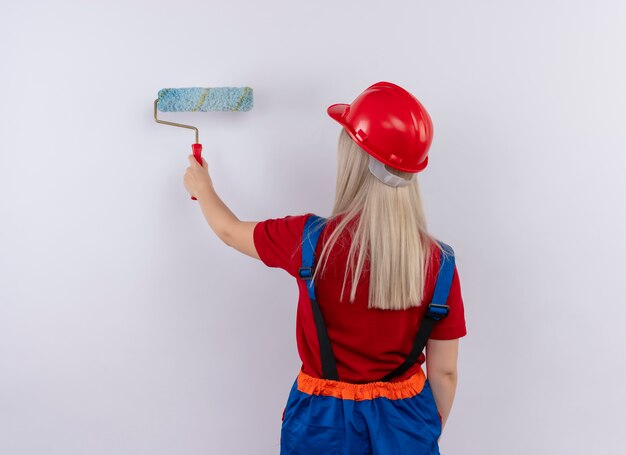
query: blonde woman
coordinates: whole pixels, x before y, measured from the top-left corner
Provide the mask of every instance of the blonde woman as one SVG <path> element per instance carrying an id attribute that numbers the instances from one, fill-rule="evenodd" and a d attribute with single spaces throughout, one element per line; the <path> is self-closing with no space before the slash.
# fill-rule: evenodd
<path id="1" fill-rule="evenodd" d="M 310 213 L 254 222 L 240 221 L 215 194 L 205 161 L 201 167 L 191 155 L 184 180 L 187 190 L 196 197 L 211 228 L 228 245 L 272 267 L 280 267 L 296 278 L 299 289 L 296 328 L 296 341 L 302 365 L 293 384 L 283 414 L 280 443 L 282 455 L 303 454 L 439 454 L 438 440 L 450 412 L 456 390 L 458 339 L 466 334 L 463 300 L 452 248 L 428 233 L 416 174 L 426 168 L 433 130 L 430 117 L 419 101 L 401 86 L 388 82 L 377 82 L 366 89 L 350 104 L 332 104 L 326 112 L 343 127 L 339 135 L 336 197 L 331 216 L 326 219 Z"/>

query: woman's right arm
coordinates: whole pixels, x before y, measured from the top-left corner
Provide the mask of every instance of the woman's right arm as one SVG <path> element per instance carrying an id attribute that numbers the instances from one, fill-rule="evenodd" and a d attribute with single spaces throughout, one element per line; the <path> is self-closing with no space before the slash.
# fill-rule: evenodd
<path id="1" fill-rule="evenodd" d="M 450 412 L 454 398 L 457 384 L 457 371 L 458 339 L 444 340 L 429 339 L 426 346 L 426 366 L 428 382 L 430 383 L 437 407 L 442 419 L 442 428 L 444 427 Z"/>

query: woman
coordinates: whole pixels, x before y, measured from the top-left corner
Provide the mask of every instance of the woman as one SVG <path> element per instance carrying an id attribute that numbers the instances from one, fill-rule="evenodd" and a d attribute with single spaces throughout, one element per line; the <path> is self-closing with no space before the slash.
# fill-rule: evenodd
<path id="1" fill-rule="evenodd" d="M 342 126 L 338 147 L 337 193 L 331 216 L 325 219 L 311 213 L 255 222 L 242 222 L 226 207 L 214 191 L 205 161 L 201 167 L 190 154 L 184 181 L 188 191 L 198 199 L 208 223 L 225 243 L 271 267 L 281 267 L 296 278 L 300 290 L 296 326 L 297 344 L 302 366 L 293 384 L 283 414 L 280 454 L 439 454 L 438 439 L 450 413 L 457 382 L 458 339 L 467 334 L 459 279 L 452 248 L 428 234 L 416 174 L 426 168 L 433 127 L 428 113 L 411 93 L 391 82 L 379 82 L 367 88 L 350 104 L 332 104 L 327 113 Z"/>

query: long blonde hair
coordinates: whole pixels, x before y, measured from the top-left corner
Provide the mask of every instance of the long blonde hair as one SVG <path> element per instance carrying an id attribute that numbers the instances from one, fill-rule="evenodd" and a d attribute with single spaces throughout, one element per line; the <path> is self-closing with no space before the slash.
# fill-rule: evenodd
<path id="1" fill-rule="evenodd" d="M 335 200 L 331 215 L 327 218 L 327 225 L 334 219 L 342 217 L 330 235 L 325 233 L 327 237 L 316 264 L 313 280 L 325 269 L 330 252 L 342 233 L 353 219 L 358 218 L 356 228 L 350 227 L 351 241 L 340 298 L 342 302 L 349 265 L 352 271 L 352 285 L 349 302 L 354 302 L 359 277 L 363 274 L 366 257 L 370 260 L 370 276 L 368 308 L 402 310 L 420 305 L 423 295 L 426 276 L 430 262 L 430 251 L 433 243 L 441 250 L 435 238 L 427 230 L 417 178 L 411 184 L 401 187 L 390 187 L 379 180 L 368 170 L 369 156 L 342 128 L 339 137 L 337 153 L 337 175 Z M 401 171 L 385 166 L 389 171 L 402 177 L 411 177 L 411 173 Z"/>

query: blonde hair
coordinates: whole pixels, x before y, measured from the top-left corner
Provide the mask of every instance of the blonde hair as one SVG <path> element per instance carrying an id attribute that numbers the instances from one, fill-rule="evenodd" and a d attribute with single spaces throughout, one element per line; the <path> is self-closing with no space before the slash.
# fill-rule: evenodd
<path id="1" fill-rule="evenodd" d="M 352 240 L 345 269 L 340 301 L 342 302 L 349 265 L 352 272 L 352 283 L 349 302 L 354 302 L 359 278 L 363 272 L 366 258 L 370 259 L 370 275 L 368 308 L 402 310 L 421 305 L 426 276 L 430 262 L 430 251 L 433 243 L 441 250 L 435 238 L 427 230 L 417 177 L 408 185 L 401 187 L 392 187 L 385 184 L 372 175 L 368 168 L 369 156 L 342 128 L 339 137 L 337 153 L 337 175 L 335 200 L 331 215 L 327 219 L 327 225 L 336 218 L 343 217 L 330 234 L 325 232 L 326 240 L 316 264 L 313 280 L 325 269 L 330 252 L 344 230 L 348 228 L 350 221 L 358 217 L 356 228 L 350 225 L 349 230 Z M 412 173 L 397 170 L 384 165 L 391 173 L 407 178 L 412 177 Z"/>

